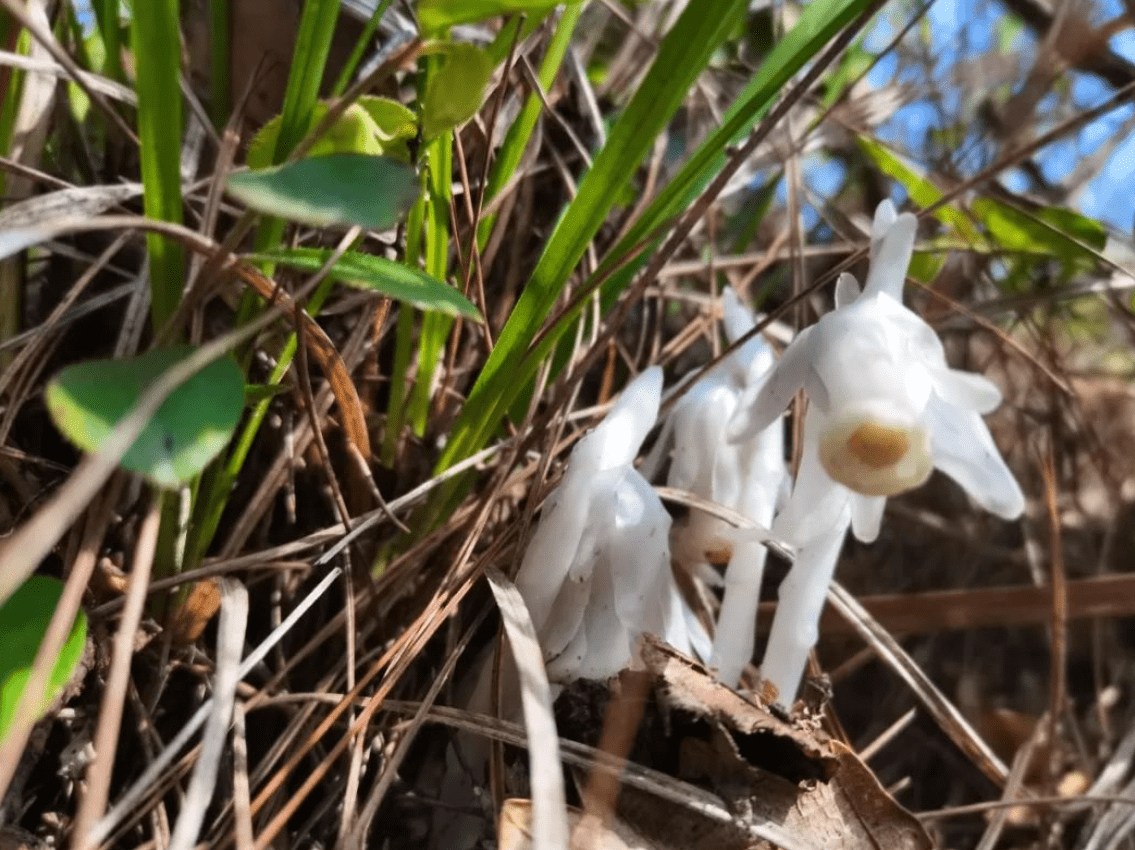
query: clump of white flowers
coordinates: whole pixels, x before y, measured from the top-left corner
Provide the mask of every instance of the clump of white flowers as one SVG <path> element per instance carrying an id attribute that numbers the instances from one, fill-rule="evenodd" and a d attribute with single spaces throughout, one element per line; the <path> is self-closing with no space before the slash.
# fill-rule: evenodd
<path id="1" fill-rule="evenodd" d="M 915 239 L 916 220 L 910 213 L 899 216 L 887 200 L 878 207 L 873 224 L 869 275 L 862 294 L 852 276 L 843 274 L 836 286 L 836 309 L 799 334 L 787 348 L 764 383 L 750 393 L 729 425 L 730 440 L 745 441 L 778 419 L 801 387 L 808 397 L 801 465 L 789 503 L 773 524 L 774 533 L 798 549 L 798 557 L 781 587 L 778 609 L 762 667 L 762 678 L 776 686 L 782 701 L 790 704 L 801 678 L 808 652 L 815 643 L 818 620 L 847 526 L 865 543 L 877 538 L 886 498 L 922 484 L 935 466 L 959 483 L 981 506 L 1008 520 L 1021 515 L 1025 497 L 997 450 L 981 417 L 1001 403 L 999 389 L 982 376 L 948 368 L 941 341 L 927 323 L 901 304 L 902 290 Z"/>
<path id="2" fill-rule="evenodd" d="M 673 437 L 673 453 L 666 484 L 731 509 L 768 530 L 787 475 L 782 424 L 778 421 L 736 443 L 726 440 L 727 427 L 745 396 L 760 389 L 775 360 L 771 347 L 758 335 L 747 341 L 687 390 L 669 416 L 659 445 L 666 446 Z M 693 510 L 677 541 L 686 559 L 695 563 L 704 562 L 706 552 L 729 552 L 722 607 L 709 660 L 723 682 L 735 685 L 752 655 L 755 639 L 755 615 L 768 550 L 757 537 L 740 532 L 702 511 Z M 724 334 L 733 345 L 753 329 L 755 320 L 729 287 L 722 294 Z"/>
<path id="3" fill-rule="evenodd" d="M 877 538 L 887 497 L 921 486 L 936 467 L 959 483 L 982 507 L 1008 520 L 1022 513 L 1025 499 L 981 417 L 1000 404 L 1000 390 L 983 376 L 949 368 L 941 342 L 931 327 L 902 304 L 902 291 L 915 240 L 916 219 L 886 201 L 877 208 L 872 228 L 869 273 L 862 293 L 852 275 L 842 274 L 836 285 L 835 309 L 796 336 L 778 361 L 761 338 L 754 337 L 687 390 L 668 418 L 656 451 L 673 447 L 667 484 L 734 510 L 794 548 L 797 556 L 784 582 L 760 673 L 785 705 L 792 703 L 817 634 L 818 621 L 848 527 L 864 543 Z M 604 421 L 575 447 L 561 485 L 549 498 L 516 580 L 539 634 L 550 679 L 607 678 L 634 661 L 637 638 L 647 631 L 712 663 L 722 681 L 734 686 L 753 651 L 756 611 L 766 555 L 761 535 L 735 529 L 697 510 L 676 541 L 681 557 L 704 562 L 708 551 L 729 551 L 723 602 L 712 646 L 681 595 L 670 571 L 670 518 L 648 481 L 634 468 L 635 457 L 658 415 L 663 374 L 654 366 L 629 385 Z M 801 388 L 808 398 L 800 466 L 790 496 L 778 512 L 786 474 L 781 416 Z M 753 318 L 728 288 L 723 294 L 725 334 L 734 343 L 753 329 Z"/>
<path id="4" fill-rule="evenodd" d="M 546 499 L 540 523 L 529 545 L 516 580 L 538 633 L 550 680 L 566 683 L 576 678 L 602 679 L 615 675 L 634 660 L 636 642 L 643 633 L 655 634 L 689 655 L 694 644 L 708 642 L 676 586 L 671 570 L 669 545 L 670 517 L 652 487 L 632 465 L 644 440 L 658 417 L 662 383 L 662 369 L 653 366 L 629 384 L 604 420 L 574 447 L 560 486 Z"/>

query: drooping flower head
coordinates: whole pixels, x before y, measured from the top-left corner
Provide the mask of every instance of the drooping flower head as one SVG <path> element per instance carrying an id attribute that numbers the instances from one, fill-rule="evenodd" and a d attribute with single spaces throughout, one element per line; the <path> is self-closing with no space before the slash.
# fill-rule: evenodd
<path id="1" fill-rule="evenodd" d="M 983 376 L 948 368 L 941 340 L 922 319 L 901 304 L 903 283 L 914 245 L 916 220 L 911 214 L 897 215 L 889 200 L 878 207 L 872 227 L 869 275 L 862 293 L 852 275 L 842 275 L 836 285 L 836 309 L 799 334 L 787 348 L 765 382 L 745 397 L 729 425 L 730 439 L 743 442 L 778 419 L 801 387 L 808 397 L 801 463 L 789 502 L 774 520 L 773 532 L 797 548 L 797 558 L 781 586 L 779 602 L 761 671 L 787 705 L 796 693 L 848 525 L 859 539 L 867 543 L 877 538 L 887 497 L 921 485 L 935 466 L 956 481 L 983 507 L 1008 520 L 1021 515 L 1025 497 L 995 446 L 981 416 L 1000 404 L 999 390 Z"/>
<path id="2" fill-rule="evenodd" d="M 778 422 L 738 443 L 726 439 L 727 426 L 746 394 L 762 385 L 775 360 L 771 347 L 759 336 L 752 337 L 688 389 L 675 406 L 666 423 L 659 446 L 666 449 L 672 436 L 674 450 L 666 484 L 734 510 L 766 530 L 770 525 L 787 476 L 782 425 Z M 717 576 L 706 564 L 707 552 L 728 553 L 723 601 L 709 660 L 724 683 L 734 686 L 753 653 L 756 614 L 767 551 L 760 542 L 697 509 L 673 533 L 675 558 L 694 568 L 711 581 Z M 722 291 L 723 323 L 727 341 L 735 344 L 754 328 L 754 318 L 731 288 Z"/>
<path id="3" fill-rule="evenodd" d="M 836 286 L 836 309 L 799 334 L 785 351 L 767 382 L 746 400 L 730 424 L 731 439 L 742 440 L 764 428 L 786 409 L 792 397 L 802 387 L 808 395 L 813 442 L 804 449 L 817 452 L 821 467 L 832 480 L 853 490 L 852 520 L 857 537 L 867 541 L 875 538 L 885 498 L 921 485 L 935 466 L 959 482 L 980 505 L 1003 518 L 1014 518 L 1023 511 L 1024 497 L 997 450 L 981 417 L 1001 403 L 998 388 L 982 376 L 949 368 L 941 342 L 931 327 L 901 303 L 902 289 L 914 245 L 916 220 L 909 212 L 898 216 L 889 200 L 878 207 L 872 230 L 870 271 L 862 294 L 852 275 L 842 275 Z"/>
<path id="4" fill-rule="evenodd" d="M 640 447 L 657 418 L 662 384 L 662 370 L 653 366 L 629 384 L 603 422 L 577 443 L 560 486 L 547 498 L 540 521 L 515 580 L 532 617 L 544 654 L 550 680 L 564 682 L 577 678 L 608 678 L 633 661 L 636 641 L 642 633 L 656 634 L 683 652 L 691 653 L 691 629 L 695 621 L 679 592 L 671 572 L 669 546 L 670 518 L 652 487 L 632 465 Z"/>

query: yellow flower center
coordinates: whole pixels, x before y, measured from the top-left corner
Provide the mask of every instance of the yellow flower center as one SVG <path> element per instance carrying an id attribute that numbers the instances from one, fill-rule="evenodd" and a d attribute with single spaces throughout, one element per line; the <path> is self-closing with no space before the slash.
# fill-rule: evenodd
<path id="1" fill-rule="evenodd" d="M 901 459 L 909 450 L 911 445 L 909 435 L 906 429 L 884 425 L 877 422 L 869 421 L 860 425 L 849 437 L 846 444 L 851 453 L 863 464 L 873 469 L 881 469 L 891 466 Z"/>

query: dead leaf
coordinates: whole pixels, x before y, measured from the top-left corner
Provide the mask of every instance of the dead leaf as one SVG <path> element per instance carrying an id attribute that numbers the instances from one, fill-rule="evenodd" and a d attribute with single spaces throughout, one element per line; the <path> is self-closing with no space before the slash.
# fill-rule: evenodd
<path id="1" fill-rule="evenodd" d="M 754 827 L 772 825 L 780 829 L 792 847 L 840 850 L 930 850 L 932 843 L 918 820 L 889 796 L 867 766 L 845 746 L 825 735 L 817 719 L 779 716 L 756 697 L 737 692 L 716 682 L 707 669 L 657 640 L 649 638 L 642 643 L 641 657 L 654 682 L 655 702 L 648 706 L 631 758 L 712 792 L 735 815 L 732 823 L 720 821 L 624 782 L 620 793 L 617 814 L 655 848 L 682 850 L 768 850 L 775 845 L 753 836 Z M 575 717 L 560 716 L 561 721 L 582 729 L 594 728 L 605 709 L 594 695 L 573 685 L 572 698 L 556 707 L 577 712 Z M 579 712 L 595 711 L 596 718 L 580 718 Z"/>
<path id="2" fill-rule="evenodd" d="M 718 682 L 704 666 L 678 652 L 668 645 L 649 635 L 644 639 L 641 649 L 641 657 L 647 668 L 655 677 L 663 704 L 669 708 L 721 722 L 730 730 L 745 736 L 767 736 L 784 742 L 786 757 L 792 747 L 796 748 L 804 759 L 815 763 L 813 770 L 804 769 L 805 774 L 828 776 L 836 767 L 834 754 L 826 738 L 817 737 L 818 725 L 801 718 L 786 720 L 773 713 L 768 703 L 751 694 L 743 694 Z M 799 772 L 794 770 L 787 775 L 794 776 Z"/>
<path id="3" fill-rule="evenodd" d="M 177 644 L 186 644 L 194 642 L 200 637 L 208 623 L 220 608 L 221 596 L 218 584 L 215 579 L 207 579 L 196 584 L 173 617 L 170 628 L 173 642 Z"/>

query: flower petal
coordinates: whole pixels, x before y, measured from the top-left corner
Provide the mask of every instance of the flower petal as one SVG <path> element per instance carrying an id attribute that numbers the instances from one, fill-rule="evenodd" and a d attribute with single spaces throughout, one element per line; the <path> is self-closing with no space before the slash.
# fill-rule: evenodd
<path id="1" fill-rule="evenodd" d="M 864 288 L 865 295 L 874 295 L 884 293 L 901 303 L 906 272 L 912 255 L 918 221 L 911 213 L 902 213 L 888 225 L 881 239 L 872 246 L 877 248 L 873 254 Z"/>
<path id="2" fill-rule="evenodd" d="M 633 462 L 646 436 L 655 424 L 660 403 L 663 375 L 660 367 L 653 366 L 642 373 L 627 386 L 611 410 L 590 437 L 599 443 L 599 469 L 608 469 Z"/>
<path id="3" fill-rule="evenodd" d="M 674 447 L 672 464 L 667 478 L 668 485 L 710 498 L 717 454 L 723 449 L 725 427 L 736 407 L 735 392 L 721 383 L 702 380 L 688 391 L 673 414 L 674 428 Z"/>
<path id="4" fill-rule="evenodd" d="M 853 493 L 850 498 L 851 520 L 851 528 L 856 538 L 860 541 L 866 543 L 874 542 L 878 535 L 887 498 L 883 496 L 869 496 Z"/>
<path id="5" fill-rule="evenodd" d="M 884 199 L 876 208 L 871 230 L 871 241 L 869 253 L 869 258 L 873 263 L 878 253 L 881 242 L 897 218 L 897 211 L 891 199 Z"/>
<path id="6" fill-rule="evenodd" d="M 730 442 L 740 442 L 754 437 L 778 419 L 787 408 L 796 392 L 804 386 L 806 380 L 812 372 L 812 365 L 816 355 L 814 343 L 813 325 L 798 334 L 769 373 L 767 380 L 760 385 L 748 388 L 741 399 L 738 409 L 728 424 L 727 437 Z"/>
<path id="7" fill-rule="evenodd" d="M 567 487 L 570 469 L 562 486 L 554 491 L 545 502 L 543 515 L 527 549 L 516 579 L 516 584 L 527 605 L 537 632 L 542 632 L 551 613 L 560 588 L 573 564 L 588 516 L 591 496 L 577 488 Z"/>
<path id="8" fill-rule="evenodd" d="M 610 527 L 603 544 L 611 567 L 615 608 L 620 619 L 628 628 L 649 631 L 657 635 L 662 633 L 665 620 L 663 596 L 668 592 L 677 592 L 670 572 L 669 535 L 671 519 L 651 485 L 631 468 L 619 483 L 610 515 Z"/>
<path id="9" fill-rule="evenodd" d="M 934 395 L 927 406 L 926 415 L 936 467 L 953 479 L 982 507 L 1005 519 L 1011 520 L 1020 516 L 1025 506 L 1024 496 L 1016 480 L 1004 461 L 994 443 L 987 427 L 978 413 L 953 406 Z"/>
<path id="10" fill-rule="evenodd" d="M 848 306 L 854 302 L 860 295 L 860 290 L 859 285 L 854 276 L 849 273 L 845 272 L 839 276 L 836 283 L 834 295 L 835 308 L 838 310 Z"/>
<path id="11" fill-rule="evenodd" d="M 727 339 L 732 344 L 749 332 L 755 325 L 752 314 L 742 303 L 732 287 L 726 286 L 721 292 L 723 312 L 722 322 Z"/>
<path id="12" fill-rule="evenodd" d="M 1002 399 L 1001 393 L 997 385 L 980 374 L 951 369 L 939 369 L 931 372 L 935 393 L 946 403 L 983 414 L 991 412 L 998 407 Z"/>

